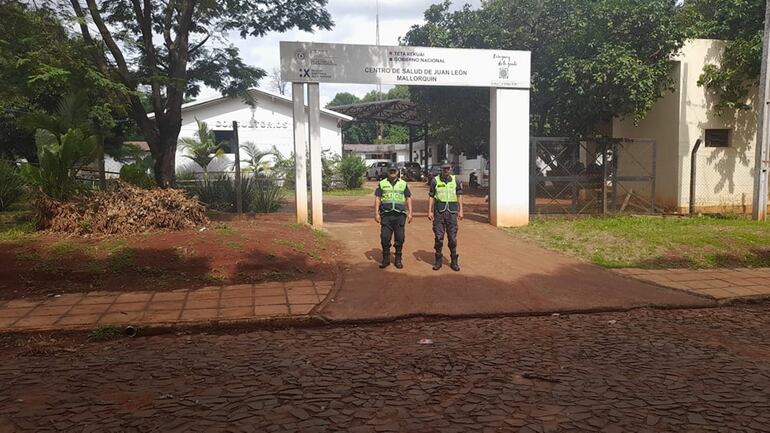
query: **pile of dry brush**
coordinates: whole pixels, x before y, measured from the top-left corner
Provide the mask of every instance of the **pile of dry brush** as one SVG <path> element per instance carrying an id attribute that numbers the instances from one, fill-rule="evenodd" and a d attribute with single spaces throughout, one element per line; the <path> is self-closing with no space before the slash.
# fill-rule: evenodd
<path id="1" fill-rule="evenodd" d="M 189 197 L 181 190 L 167 189 L 142 189 L 119 181 L 114 187 L 78 197 L 66 202 L 57 201 L 41 195 L 34 200 L 34 208 L 39 229 L 83 235 L 122 234 L 140 233 L 161 230 L 180 230 L 207 224 L 208 220 L 205 214 L 205 207 L 196 200 Z"/>

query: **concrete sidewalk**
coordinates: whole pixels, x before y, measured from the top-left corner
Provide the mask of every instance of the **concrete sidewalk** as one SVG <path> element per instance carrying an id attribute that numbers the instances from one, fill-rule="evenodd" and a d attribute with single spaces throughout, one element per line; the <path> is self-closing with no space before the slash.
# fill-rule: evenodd
<path id="1" fill-rule="evenodd" d="M 460 224 L 459 245 L 461 272 L 455 273 L 446 266 L 439 271 L 433 271 L 433 236 L 430 223 L 427 219 L 427 188 L 410 182 L 415 204 L 415 221 L 406 228 L 407 239 L 404 251 L 404 269 L 400 270 L 390 267 L 381 271 L 377 266 L 381 256 L 379 241 L 379 225 L 374 223 L 373 197 L 344 198 L 327 204 L 326 222 L 333 238 L 343 243 L 347 252 L 341 286 L 316 312 L 329 320 L 358 320 L 406 317 L 417 315 L 462 316 L 587 311 L 620 310 L 646 306 L 663 307 L 696 307 L 716 305 L 713 299 L 648 283 L 524 242 L 505 232 L 486 224 L 484 215 L 474 212 L 484 208 L 481 198 L 468 198 L 465 221 Z"/>
<path id="2" fill-rule="evenodd" d="M 99 326 L 130 326 L 151 326 L 196 323 L 252 321 L 274 318 L 305 318 L 332 289 L 334 282 L 305 280 L 284 283 L 246 284 L 227 286 L 215 286 L 194 290 L 184 290 L 169 292 L 96 292 L 80 294 L 66 294 L 41 300 L 22 299 L 0 302 L 0 332 L 90 329 Z"/>
<path id="3" fill-rule="evenodd" d="M 622 269 L 617 271 L 621 274 L 660 285 L 723 301 L 727 300 L 746 299 L 744 300 L 770 298 L 770 268 L 739 268 L 737 269 L 703 269 L 699 270 L 683 269 L 666 269 L 658 270 L 636 269 Z"/>

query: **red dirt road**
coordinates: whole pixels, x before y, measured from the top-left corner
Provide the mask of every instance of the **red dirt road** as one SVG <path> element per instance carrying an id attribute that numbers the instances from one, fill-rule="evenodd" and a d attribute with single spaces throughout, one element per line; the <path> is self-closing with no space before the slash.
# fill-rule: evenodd
<path id="1" fill-rule="evenodd" d="M 344 245 L 342 286 L 319 312 L 330 320 L 380 319 L 416 315 L 468 315 L 521 314 L 545 312 L 615 310 L 646 306 L 707 306 L 714 302 L 703 298 L 641 282 L 520 240 L 487 224 L 482 198 L 469 196 L 465 220 L 460 223 L 459 246 L 461 272 L 455 273 L 446 266 L 439 271 L 432 271 L 433 251 L 433 236 L 427 216 L 427 190 L 424 185 L 410 183 L 415 202 L 415 220 L 408 226 L 404 254 L 404 269 L 400 270 L 390 267 L 382 271 L 376 266 L 381 257 L 379 242 L 379 225 L 373 221 L 373 197 L 329 198 L 326 205 L 326 222 L 332 237 Z"/>
<path id="2" fill-rule="evenodd" d="M 96 238 L 70 237 L 46 233 L 21 241 L 0 242 L 0 300 L 94 291 L 166 291 L 198 288 L 211 285 L 253 283 L 310 279 L 335 280 L 335 263 L 340 251 L 337 244 L 307 228 L 293 225 L 294 216 L 286 212 L 268 215 L 253 215 L 238 217 L 224 215 L 203 229 Z"/>

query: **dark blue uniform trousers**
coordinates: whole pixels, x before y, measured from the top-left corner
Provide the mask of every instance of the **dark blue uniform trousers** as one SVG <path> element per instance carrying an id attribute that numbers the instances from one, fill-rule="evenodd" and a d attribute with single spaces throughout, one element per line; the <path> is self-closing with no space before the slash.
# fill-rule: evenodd
<path id="1" fill-rule="evenodd" d="M 447 211 L 442 212 L 436 212 L 433 224 L 433 228 L 435 239 L 435 243 L 434 245 L 436 254 L 441 255 L 442 253 L 444 237 L 446 232 L 450 254 L 453 256 L 457 255 L 457 243 L 458 223 L 457 214 Z"/>
<path id="2" fill-rule="evenodd" d="M 391 242 L 391 238 L 394 238 L 395 253 L 397 257 L 400 257 L 402 253 L 402 249 L 405 239 L 405 234 L 406 214 L 400 213 L 391 212 L 381 214 L 381 244 L 384 256 L 390 253 Z"/>

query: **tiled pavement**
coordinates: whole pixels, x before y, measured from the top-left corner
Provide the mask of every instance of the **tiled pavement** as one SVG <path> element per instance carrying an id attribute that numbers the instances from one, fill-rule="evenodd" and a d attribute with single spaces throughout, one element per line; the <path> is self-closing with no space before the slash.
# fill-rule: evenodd
<path id="1" fill-rule="evenodd" d="M 770 268 L 739 268 L 735 269 L 707 269 L 703 270 L 677 269 L 650 270 L 646 269 L 622 269 L 617 272 L 631 277 L 672 288 L 686 291 L 720 300 L 740 298 L 753 298 L 770 297 Z"/>
<path id="2" fill-rule="evenodd" d="M 434 321 L 414 320 L 378 325 L 266 330 L 245 333 L 170 335 L 81 344 L 39 342 L 0 350 L 0 432 L 303 432 L 407 432 L 480 433 L 484 432 L 557 433 L 729 433 L 770 432 L 770 334 L 770 309 L 764 305 L 690 310 L 637 310 L 623 313 Z M 434 344 L 419 344 L 426 337 Z"/>
<path id="3" fill-rule="evenodd" d="M 166 292 L 93 292 L 82 294 L 66 294 L 41 300 L 20 299 L 0 302 L 0 331 L 48 330 L 53 329 L 83 329 L 103 325 L 154 325 L 183 322 L 231 321 L 277 317 L 290 317 L 305 316 L 328 295 L 333 285 L 333 281 L 317 281 L 305 280 L 300 281 L 206 287 L 201 289 Z"/>

